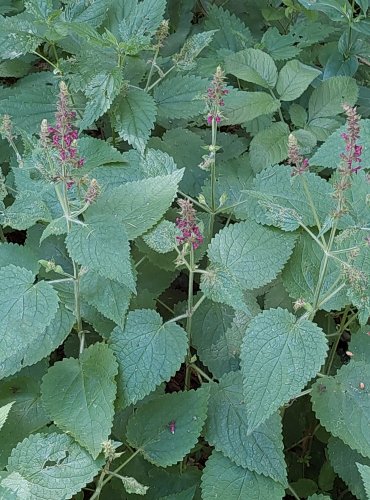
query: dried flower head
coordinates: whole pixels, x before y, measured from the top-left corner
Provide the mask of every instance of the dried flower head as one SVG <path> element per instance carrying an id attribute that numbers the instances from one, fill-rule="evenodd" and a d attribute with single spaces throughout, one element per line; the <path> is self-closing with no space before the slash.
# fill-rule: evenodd
<path id="1" fill-rule="evenodd" d="M 177 202 L 180 207 L 180 216 L 176 220 L 176 224 L 177 228 L 181 230 L 182 235 L 176 237 L 178 245 L 190 244 L 193 249 L 197 249 L 203 242 L 203 237 L 197 224 L 196 219 L 196 212 L 193 206 L 192 202 L 186 199 L 178 199 Z"/>
<path id="2" fill-rule="evenodd" d="M 2 116 L 2 121 L 0 125 L 0 134 L 3 138 L 9 140 L 7 141 L 12 141 L 14 138 L 13 132 L 13 128 L 10 116 L 6 114 Z"/>
<path id="3" fill-rule="evenodd" d="M 156 33 L 157 45 L 157 47 L 162 47 L 164 41 L 167 37 L 169 33 L 169 20 L 162 20 L 162 21 Z"/>
<path id="4" fill-rule="evenodd" d="M 343 108 L 347 117 L 347 128 L 346 132 L 341 134 L 341 135 L 345 142 L 345 152 L 340 155 L 344 165 L 344 169 L 351 173 L 357 173 L 361 168 L 359 164 L 361 161 L 362 147 L 357 142 L 360 136 L 360 127 L 359 125 L 360 117 L 357 113 L 356 108 L 348 105 L 344 103 Z"/>
<path id="5" fill-rule="evenodd" d="M 85 202 L 89 204 L 92 204 L 100 194 L 100 187 L 96 179 L 92 179 L 88 188 L 85 195 Z"/>
<path id="6" fill-rule="evenodd" d="M 220 66 L 218 66 L 212 80 L 211 84 L 207 90 L 206 98 L 207 112 L 208 110 L 207 119 L 207 123 L 211 125 L 213 123 L 220 124 L 222 117 L 221 109 L 224 105 L 224 96 L 230 92 L 226 89 L 224 72 L 222 71 Z"/>
<path id="7" fill-rule="evenodd" d="M 288 138 L 288 163 L 293 166 L 293 170 L 291 175 L 294 176 L 299 175 L 307 171 L 309 167 L 309 163 L 308 159 L 303 157 L 300 153 L 296 137 L 291 133 Z"/>
<path id="8" fill-rule="evenodd" d="M 66 84 L 62 81 L 60 84 L 60 90 L 56 115 L 56 122 L 55 127 L 48 126 L 48 131 L 51 136 L 52 144 L 53 148 L 57 150 L 59 154 L 59 160 L 63 163 L 67 163 L 73 167 L 78 168 L 82 167 L 84 163 L 84 159 L 78 157 L 77 150 L 78 131 L 73 126 L 73 122 L 76 116 L 76 113 L 70 109 L 69 95 Z"/>

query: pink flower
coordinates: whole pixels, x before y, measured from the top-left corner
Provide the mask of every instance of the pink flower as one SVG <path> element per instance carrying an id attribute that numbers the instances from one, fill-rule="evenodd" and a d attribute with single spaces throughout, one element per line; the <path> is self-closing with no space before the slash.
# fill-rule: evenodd
<path id="1" fill-rule="evenodd" d="M 299 175 L 307 171 L 309 167 L 309 162 L 307 158 L 305 158 L 300 154 L 298 144 L 296 137 L 291 133 L 288 138 L 288 163 L 293 166 L 293 170 L 291 175 L 294 176 Z"/>
<path id="2" fill-rule="evenodd" d="M 229 93 L 228 89 L 225 89 L 224 74 L 220 67 L 217 67 L 216 72 L 206 94 L 206 103 L 208 111 L 207 120 L 207 124 L 212 124 L 214 119 L 217 124 L 221 124 L 222 115 L 220 110 L 225 104 L 223 97 Z"/>
<path id="3" fill-rule="evenodd" d="M 360 117 L 357 113 L 357 109 L 344 103 L 343 108 L 347 116 L 347 128 L 346 132 L 341 134 L 341 136 L 345 142 L 345 152 L 340 155 L 340 156 L 343 161 L 345 169 L 352 173 L 357 173 L 361 168 L 361 166 L 357 164 L 361 163 L 362 146 L 357 144 L 357 142 L 360 137 L 360 127 L 359 125 Z"/>
<path id="4" fill-rule="evenodd" d="M 187 243 L 191 244 L 195 251 L 203 242 L 203 237 L 198 226 L 196 222 L 196 212 L 191 201 L 184 199 L 178 199 L 177 202 L 181 209 L 180 212 L 180 216 L 176 220 L 176 224 L 177 228 L 181 230 L 182 235 L 176 237 L 178 245 L 182 245 Z"/>

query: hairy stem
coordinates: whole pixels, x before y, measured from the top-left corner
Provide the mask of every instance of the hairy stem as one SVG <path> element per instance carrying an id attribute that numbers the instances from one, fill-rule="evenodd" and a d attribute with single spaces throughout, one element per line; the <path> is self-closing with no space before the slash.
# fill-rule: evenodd
<path id="1" fill-rule="evenodd" d="M 194 251 L 191 245 L 190 252 L 190 260 L 189 264 L 190 270 L 189 269 L 188 289 L 187 312 L 188 316 L 187 317 L 186 327 L 186 331 L 188 335 L 188 340 L 189 344 L 187 357 L 186 362 L 185 385 L 185 389 L 188 390 L 190 389 L 191 374 L 190 364 L 191 366 L 191 336 L 192 318 L 193 312 L 194 276 L 195 263 L 194 260 Z"/>

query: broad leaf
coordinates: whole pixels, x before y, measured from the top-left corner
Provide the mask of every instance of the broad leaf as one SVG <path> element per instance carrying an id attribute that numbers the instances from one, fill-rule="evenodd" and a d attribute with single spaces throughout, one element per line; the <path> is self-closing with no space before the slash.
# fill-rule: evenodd
<path id="1" fill-rule="evenodd" d="M 277 82 L 276 89 L 282 101 L 291 101 L 297 99 L 307 88 L 310 84 L 321 72 L 313 67 L 303 64 L 297 60 L 293 60 L 286 63 L 284 67 L 280 71 Z"/>
<path id="2" fill-rule="evenodd" d="M 114 126 L 121 138 L 143 153 L 153 127 L 156 115 L 156 106 L 152 97 L 143 90 L 134 88 L 128 91 L 126 95 L 120 98 L 115 104 L 113 110 L 114 122 Z"/>
<path id="3" fill-rule="evenodd" d="M 227 49 L 234 53 L 253 45 L 253 39 L 249 28 L 245 26 L 244 22 L 234 14 L 214 4 L 210 4 L 207 12 L 207 16 L 205 22 L 206 29 L 218 30 L 216 32 L 211 46 L 217 49 Z"/>
<path id="4" fill-rule="evenodd" d="M 163 323 L 162 318 L 155 310 L 134 310 L 129 313 L 124 329 L 117 327 L 113 332 L 111 339 L 111 346 L 116 356 L 119 366 L 119 390 L 122 394 L 125 404 L 134 403 L 143 398 L 152 391 L 161 383 L 170 379 L 180 367 L 186 355 L 188 342 L 186 332 L 176 323 Z"/>
<path id="5" fill-rule="evenodd" d="M 278 163 L 287 158 L 288 154 L 288 144 L 289 128 L 287 124 L 281 122 L 273 124 L 268 128 L 257 133 L 251 141 L 250 150 L 250 159 L 252 168 L 255 172 L 259 172 L 265 168 Z"/>
<path id="6" fill-rule="evenodd" d="M 30 345 L 37 341 L 38 337 L 52 321 L 57 311 L 58 305 L 58 295 L 51 286 L 43 281 L 34 284 L 34 275 L 31 271 L 12 265 L 0 268 L 0 313 L 2 320 L 0 326 L 0 373 L 2 377 L 10 375 L 19 370 L 19 366 L 10 362 L 10 358 L 14 357 L 20 360 L 27 354 L 27 350 Z"/>
<path id="7" fill-rule="evenodd" d="M 155 88 L 153 96 L 158 106 L 158 112 L 159 118 L 166 118 L 171 119 L 180 118 L 187 119 L 196 116 L 205 111 L 204 98 L 208 81 L 192 75 L 178 75 L 165 80 Z"/>
<path id="8" fill-rule="evenodd" d="M 243 290 L 251 290 L 264 285 L 273 280 L 289 258 L 295 242 L 295 236 L 291 233 L 283 233 L 277 230 L 261 226 L 253 222 L 241 222 L 222 229 L 213 239 L 208 248 L 208 254 L 210 265 L 206 274 L 202 275 L 201 288 L 206 295 L 213 300 L 243 309 Z"/>
<path id="9" fill-rule="evenodd" d="M 222 498 L 235 499 L 261 500 L 262 498 L 278 500 L 283 498 L 284 494 L 284 487 L 270 478 L 260 475 L 245 468 L 238 466 L 221 453 L 214 451 L 207 461 L 202 476 L 202 491 L 204 499 L 210 500 Z"/>
<path id="10" fill-rule="evenodd" d="M 17 196 L 13 204 L 5 210 L 3 215 L 0 218 L 1 223 L 5 226 L 9 226 L 14 229 L 20 230 L 24 230 L 29 228 L 39 221 L 49 222 L 52 218 L 50 211 L 42 198 L 40 200 L 40 193 L 31 191 L 21 191 Z"/>
<path id="11" fill-rule="evenodd" d="M 351 8 L 349 2 L 346 0 L 318 0 L 314 2 L 311 0 L 298 0 L 306 9 L 319 11 L 325 13 L 331 20 L 336 21 L 345 21 L 345 12 L 350 12 Z"/>
<path id="12" fill-rule="evenodd" d="M 309 102 L 309 117 L 310 121 L 324 117 L 331 117 L 343 112 L 343 104 L 354 105 L 357 100 L 358 94 L 358 88 L 355 80 L 346 76 L 335 76 L 324 81 L 311 94 Z"/>
<path id="13" fill-rule="evenodd" d="M 321 423 L 333 436 L 338 437 L 346 444 L 366 457 L 370 458 L 370 437 L 367 431 L 370 424 L 370 400 L 369 396 L 370 380 L 370 365 L 361 361 L 351 361 L 348 365 L 342 366 L 335 377 L 328 377 L 320 378 L 313 386 L 311 396 L 314 411 Z"/>
<path id="14" fill-rule="evenodd" d="M 94 218 L 90 216 L 83 224 L 74 224 L 66 239 L 66 243 L 68 251 L 71 257 L 80 264 L 104 277 L 114 280 L 126 286 L 133 291 L 135 290 L 135 282 L 131 266 L 129 242 L 123 224 L 113 218 L 103 214 L 99 219 Z"/>
<path id="15" fill-rule="evenodd" d="M 231 55 L 226 60 L 226 64 L 225 68 L 227 73 L 230 73 L 243 80 L 254 83 L 263 87 L 272 88 L 275 86 L 277 79 L 277 68 L 271 56 L 258 49 L 249 48 Z"/>
<path id="16" fill-rule="evenodd" d="M 243 467 L 272 478 L 286 485 L 286 468 L 283 451 L 281 419 L 277 413 L 272 416 L 256 430 L 251 433 L 247 411 L 247 402 L 244 398 L 242 384 L 242 376 L 240 372 L 235 372 L 224 375 L 218 384 L 212 384 L 209 405 L 208 416 L 205 429 L 205 435 L 209 443 L 239 466 Z"/>
<path id="17" fill-rule="evenodd" d="M 363 484 L 362 483 L 360 474 L 356 464 L 362 464 L 370 467 L 370 458 L 365 458 L 358 452 L 352 449 L 337 438 L 330 437 L 328 444 L 328 453 L 331 464 L 334 470 L 339 476 L 348 486 L 353 495 L 360 499 L 366 500 L 366 496 Z"/>
<path id="18" fill-rule="evenodd" d="M 67 358 L 53 365 L 44 377 L 41 388 L 42 394 L 42 399 L 45 409 L 56 425 L 62 430 L 73 436 L 79 444 L 87 449 L 95 459 L 102 450 L 103 442 L 108 440 L 112 426 L 114 411 L 114 403 L 116 392 L 116 385 L 114 379 L 117 372 L 117 364 L 111 351 L 106 344 L 97 343 L 84 350 L 79 359 Z"/>
<path id="19" fill-rule="evenodd" d="M 24 440 L 13 450 L 8 462 L 7 470 L 10 474 L 2 481 L 2 485 L 12 490 L 21 485 L 29 489 L 31 499 L 50 498 L 70 498 L 94 478 L 103 464 L 103 459 L 93 460 L 89 453 L 82 448 L 70 437 L 65 434 L 50 433 L 52 434 L 34 434 Z"/>
<path id="20" fill-rule="evenodd" d="M 176 237 L 181 235 L 181 233 L 174 223 L 168 220 L 162 220 L 155 228 L 151 230 L 143 236 L 143 239 L 148 246 L 155 251 L 159 253 L 167 253 L 174 250 L 177 245 Z"/>
<path id="21" fill-rule="evenodd" d="M 300 393 L 305 386 L 319 371 L 326 357 L 327 341 L 324 333 L 317 325 L 306 319 L 298 319 L 286 310 L 278 308 L 264 311 L 252 320 L 247 329 L 243 342 L 241 354 L 241 364 L 244 383 L 244 392 L 249 420 L 249 433 L 253 431 L 281 406 Z"/>
<path id="22" fill-rule="evenodd" d="M 227 125 L 240 124 L 254 119 L 260 116 L 273 113 L 280 108 L 280 102 L 267 93 L 265 92 L 245 92 L 241 91 L 232 93 L 225 98 L 225 107 L 223 110 Z"/>
<path id="23" fill-rule="evenodd" d="M 125 320 L 125 316 L 129 306 L 132 294 L 132 291 L 125 285 L 116 281 L 103 277 L 96 272 L 90 271 L 81 277 L 80 284 L 80 289 L 82 297 L 91 305 L 95 307 L 99 312 L 119 325 L 123 326 Z"/>
<path id="24" fill-rule="evenodd" d="M 139 408 L 129 421 L 127 429 L 127 438 L 130 445 L 140 450 L 148 461 L 162 467 L 166 467 L 180 461 L 196 444 L 206 418 L 209 392 L 206 386 L 195 391 L 171 393 L 155 398 Z"/>
<path id="25" fill-rule="evenodd" d="M 28 247 L 21 245 L 9 243 L 0 243 L 0 268 L 12 264 L 21 268 L 25 268 L 36 274 L 38 271 L 40 266 L 37 260 L 37 253 Z"/>
<path id="26" fill-rule="evenodd" d="M 124 184 L 111 191 L 107 191 L 100 196 L 96 202 L 87 210 L 86 215 L 90 218 L 97 218 L 104 214 L 108 215 L 115 219 L 115 225 L 121 223 L 130 240 L 139 236 L 155 225 L 161 218 L 169 207 L 175 198 L 179 182 L 183 174 L 183 170 L 179 170 L 168 176 L 160 176 Z M 117 233 L 117 226 L 115 226 L 114 232 Z M 106 243 L 111 246 L 111 240 Z M 105 276 L 110 277 L 107 273 Z"/>

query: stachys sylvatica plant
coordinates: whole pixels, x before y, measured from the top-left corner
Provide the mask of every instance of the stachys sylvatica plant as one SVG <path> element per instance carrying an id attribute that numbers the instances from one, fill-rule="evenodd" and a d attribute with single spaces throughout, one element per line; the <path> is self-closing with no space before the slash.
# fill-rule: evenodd
<path id="1" fill-rule="evenodd" d="M 4 0 L 0 7 L 0 498 L 6 500 L 123 499 L 190 500 L 370 499 L 370 80 L 368 0 L 213 0 Z"/>

